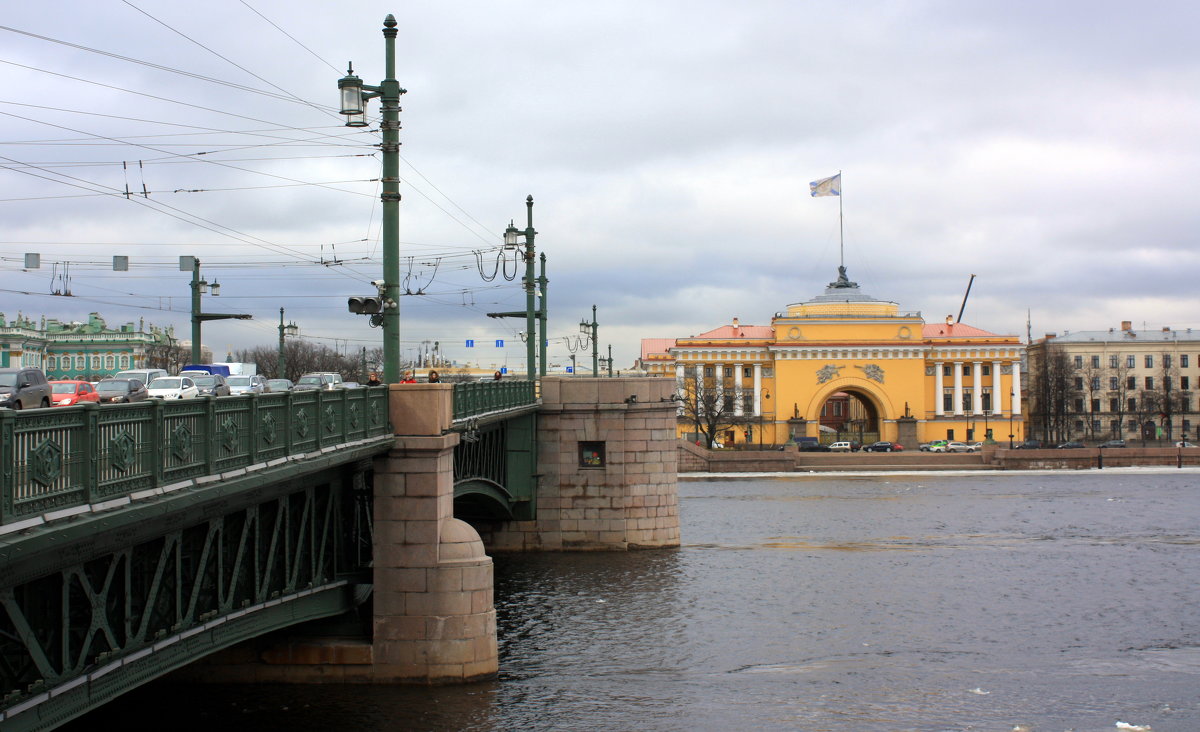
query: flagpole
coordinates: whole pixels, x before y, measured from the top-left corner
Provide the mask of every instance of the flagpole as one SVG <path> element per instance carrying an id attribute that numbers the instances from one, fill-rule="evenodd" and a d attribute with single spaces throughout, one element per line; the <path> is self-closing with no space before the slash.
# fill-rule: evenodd
<path id="1" fill-rule="evenodd" d="M 844 224 L 842 208 L 842 193 L 841 186 L 839 186 L 838 199 L 839 197 L 839 253 L 840 265 L 844 268 Z M 840 184 L 842 171 L 839 169 L 838 178 Z"/>

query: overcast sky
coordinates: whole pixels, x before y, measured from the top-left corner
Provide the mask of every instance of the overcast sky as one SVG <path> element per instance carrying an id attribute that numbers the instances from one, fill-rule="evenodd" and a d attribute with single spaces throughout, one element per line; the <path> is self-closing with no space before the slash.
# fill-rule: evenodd
<path id="1" fill-rule="evenodd" d="M 977 275 L 962 321 L 1001 334 L 1057 332 L 1120 326 L 1200 328 L 1197 182 L 1200 120 L 1200 5 L 1193 2 L 646 2 L 357 2 L 214 0 L 203 3 L 92 0 L 11 5 L 0 30 L 0 311 L 71 321 L 98 310 L 112 326 L 143 319 L 189 337 L 189 274 L 178 270 L 179 255 L 196 255 L 222 295 L 204 300 L 204 311 L 250 313 L 254 320 L 208 322 L 203 339 L 215 351 L 276 343 L 280 306 L 308 339 L 353 351 L 378 345 L 381 332 L 344 310 L 347 295 L 370 294 L 380 274 L 377 125 L 359 133 L 340 125 L 336 85 L 349 60 L 368 85 L 384 78 L 383 17 L 398 19 L 397 64 L 403 97 L 401 251 L 409 296 L 401 301 L 403 352 L 437 339 L 451 358 L 524 370 L 523 321 L 488 319 L 486 312 L 525 309 L 520 282 L 492 276 L 502 232 L 512 218 L 523 227 L 526 195 L 534 195 L 538 250 L 548 254 L 551 361 L 566 364 L 582 319 L 597 305 L 602 351 L 611 343 L 617 369 L 631 365 L 642 337 L 690 336 L 731 321 L 769 326 L 771 314 L 821 293 L 839 266 L 838 198 L 810 198 L 808 182 L 843 171 L 844 263 L 865 292 L 936 322 L 958 311 L 971 274 Z M 130 272 L 111 272 L 113 254 L 130 256 Z M 25 252 L 41 253 L 41 269 L 23 271 Z"/>

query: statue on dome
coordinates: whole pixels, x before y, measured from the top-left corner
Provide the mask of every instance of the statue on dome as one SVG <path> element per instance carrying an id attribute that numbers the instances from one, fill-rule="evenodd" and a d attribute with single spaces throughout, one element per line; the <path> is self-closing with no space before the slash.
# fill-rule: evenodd
<path id="1" fill-rule="evenodd" d="M 833 288 L 857 288 L 859 284 L 848 280 L 845 265 L 839 265 L 838 269 L 839 275 L 837 281 L 830 283 L 829 286 Z"/>

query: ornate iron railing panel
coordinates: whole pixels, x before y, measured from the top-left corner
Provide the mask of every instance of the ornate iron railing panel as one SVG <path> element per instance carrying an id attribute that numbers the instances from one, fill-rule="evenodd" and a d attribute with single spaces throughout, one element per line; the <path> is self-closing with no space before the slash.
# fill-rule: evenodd
<path id="1" fill-rule="evenodd" d="M 22 411 L 0 410 L 0 526 L 53 511 L 99 503 L 203 476 L 213 475 L 288 456 L 310 453 L 326 447 L 389 434 L 386 387 L 169 401 L 153 400 L 132 404 L 70 407 Z"/>
<path id="2" fill-rule="evenodd" d="M 238 501 L 236 491 L 215 498 L 223 513 L 212 516 L 189 499 L 126 511 L 118 520 L 89 517 L 97 526 L 39 530 L 22 542 L 24 551 L 0 580 L 0 728 L 7 730 L 49 729 L 150 679 L 240 640 L 305 620 L 341 613 L 353 608 L 353 574 L 362 572 L 371 558 L 352 529 L 369 463 L 360 461 L 258 488 L 256 501 Z"/>
<path id="3" fill-rule="evenodd" d="M 536 381 L 511 379 L 510 380 L 479 382 L 466 382 L 454 384 L 453 402 L 454 406 L 453 417 L 455 421 L 464 420 L 492 413 L 535 406 L 537 402 Z"/>

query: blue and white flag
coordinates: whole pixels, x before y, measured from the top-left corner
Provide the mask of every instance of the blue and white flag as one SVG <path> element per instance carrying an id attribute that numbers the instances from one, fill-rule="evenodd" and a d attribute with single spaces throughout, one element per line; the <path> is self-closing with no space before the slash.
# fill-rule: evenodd
<path id="1" fill-rule="evenodd" d="M 811 197 L 830 196 L 840 196 L 841 190 L 841 173 L 834 176 L 810 182 Z"/>

